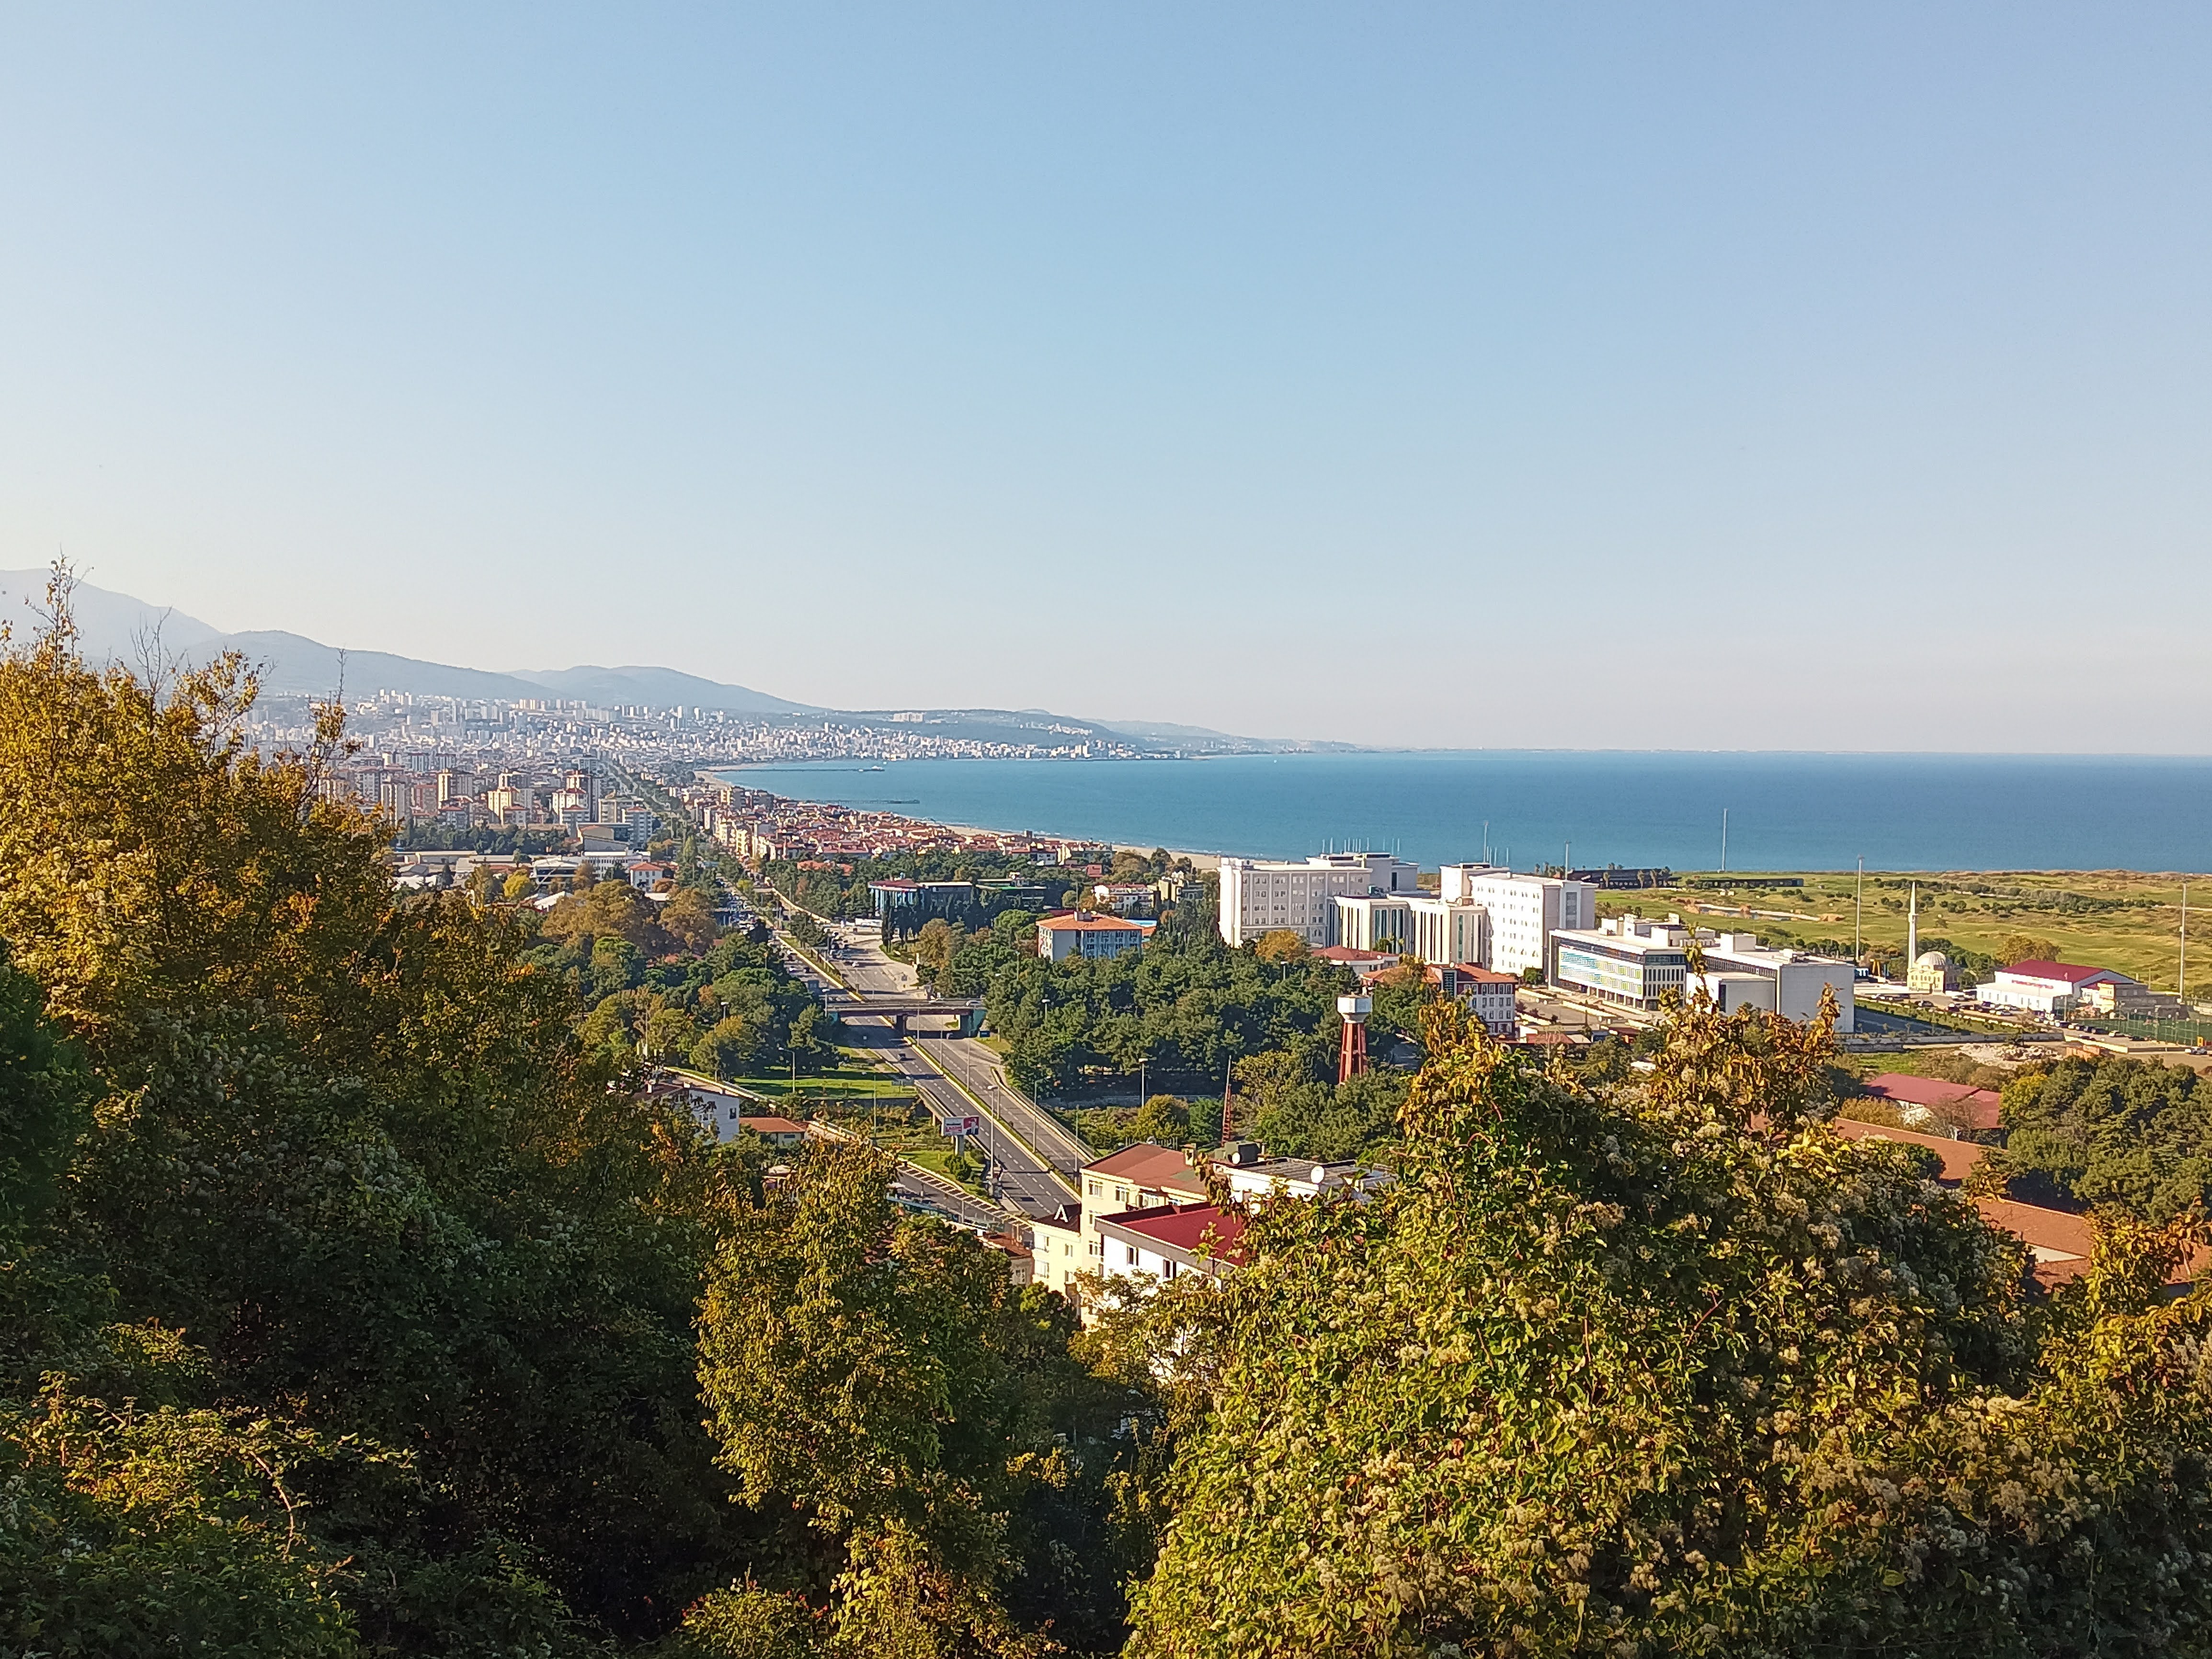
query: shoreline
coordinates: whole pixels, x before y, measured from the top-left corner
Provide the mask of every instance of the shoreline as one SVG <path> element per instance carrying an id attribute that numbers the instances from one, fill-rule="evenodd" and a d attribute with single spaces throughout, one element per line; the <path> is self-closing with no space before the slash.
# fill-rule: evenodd
<path id="1" fill-rule="evenodd" d="M 1759 759 L 1622 751 L 1618 760 L 1546 751 L 1389 752 L 1222 757 L 1238 764 L 1203 769 L 1017 766 L 969 761 L 760 763 L 700 769 L 726 784 L 860 812 L 882 812 L 972 835 L 1022 835 L 1144 851 L 1164 847 L 1203 869 L 1230 855 L 1291 860 L 1345 847 L 1390 852 L 1425 869 L 1468 860 L 1528 867 L 1666 868 L 1691 873 L 1845 873 L 1856 868 L 1941 880 L 1989 875 L 2197 876 L 2212 847 L 2212 775 L 2187 762 L 1992 759 L 1970 768 L 1931 770 L 1923 760 L 1773 755 Z"/>

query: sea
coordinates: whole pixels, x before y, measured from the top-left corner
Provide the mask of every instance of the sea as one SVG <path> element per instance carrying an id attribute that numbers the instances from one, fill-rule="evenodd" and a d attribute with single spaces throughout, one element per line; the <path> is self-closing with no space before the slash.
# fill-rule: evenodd
<path id="1" fill-rule="evenodd" d="M 1486 860 L 1516 866 L 1665 866 L 1680 871 L 1844 870 L 1926 871 L 2113 869 L 2191 872 L 2212 868 L 2212 758 L 1766 752 L 1478 750 L 1296 753 L 1186 759 L 831 761 L 732 768 L 717 775 L 793 798 L 887 809 L 934 822 L 1197 852 L 1285 859 L 1336 849 L 1387 851 L 1423 866 Z"/>

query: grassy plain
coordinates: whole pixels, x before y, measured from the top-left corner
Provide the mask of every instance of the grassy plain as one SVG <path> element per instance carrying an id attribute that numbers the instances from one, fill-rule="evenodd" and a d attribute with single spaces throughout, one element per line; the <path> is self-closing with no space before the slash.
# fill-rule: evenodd
<path id="1" fill-rule="evenodd" d="M 2128 872 L 1868 872 L 1860 919 L 1866 952 L 1900 956 L 1905 947 L 1909 889 L 1918 886 L 1920 939 L 1947 939 L 1963 947 L 2002 958 L 2007 939 L 2021 935 L 2053 944 L 2063 961 L 2116 969 L 2163 991 L 2177 988 L 2183 876 Z M 1600 892 L 1601 915 L 1678 914 L 1700 926 L 1725 930 L 1731 922 L 1771 943 L 1808 947 L 1833 943 L 1847 956 L 1852 946 L 1856 879 L 1852 873 L 1804 872 L 1802 889 L 1673 887 Z M 2212 915 L 2203 915 L 2198 906 L 2212 902 L 2212 878 L 2191 878 L 2191 920 L 2203 919 L 2203 954 L 2190 972 L 2195 997 L 2212 994 Z"/>

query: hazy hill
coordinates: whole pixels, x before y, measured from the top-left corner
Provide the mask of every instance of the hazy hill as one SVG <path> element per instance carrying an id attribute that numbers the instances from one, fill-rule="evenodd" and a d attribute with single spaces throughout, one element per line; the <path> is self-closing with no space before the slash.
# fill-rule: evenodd
<path id="1" fill-rule="evenodd" d="M 128 595 L 83 583 L 73 599 L 86 657 L 138 665 L 163 659 L 202 660 L 228 648 L 240 651 L 261 671 L 263 689 L 270 695 L 326 696 L 341 689 L 351 698 L 381 691 L 502 702 L 545 697 L 579 700 L 598 707 L 684 705 L 737 714 L 772 716 L 836 713 L 847 720 L 872 724 L 890 722 L 894 711 L 830 711 L 657 665 L 495 672 L 429 662 L 381 652 L 337 647 L 282 629 L 229 633 L 175 610 L 154 605 Z M 1084 720 L 1037 709 L 918 710 L 932 735 L 985 742 L 1048 746 L 1095 738 L 1120 738 L 1146 748 L 1211 753 L 1329 746 L 1242 738 L 1192 726 Z M 0 571 L 0 617 L 21 638 L 39 628 L 47 572 L 38 570 Z"/>
<path id="2" fill-rule="evenodd" d="M 810 712 L 813 708 L 743 687 L 718 683 L 665 667 L 635 665 L 610 668 L 586 665 L 561 670 L 518 670 L 505 677 L 542 690 L 520 693 L 527 696 L 549 692 L 556 697 L 582 700 L 598 706 L 638 704 L 662 707 L 681 704 L 730 711 L 757 714 Z"/>
<path id="3" fill-rule="evenodd" d="M 228 648 L 240 651 L 262 671 L 264 690 L 273 695 L 328 696 L 342 685 L 349 696 L 384 691 L 508 702 L 553 696 L 603 703 L 687 704 L 734 712 L 781 714 L 805 707 L 744 688 L 656 667 L 580 668 L 511 674 L 423 661 L 381 652 L 352 649 L 340 649 L 288 631 L 261 630 L 227 633 L 186 614 L 84 583 L 75 591 L 74 604 L 87 658 L 137 665 L 152 656 L 200 660 Z M 46 571 L 0 571 L 0 620 L 12 623 L 19 637 L 40 627 Z"/>

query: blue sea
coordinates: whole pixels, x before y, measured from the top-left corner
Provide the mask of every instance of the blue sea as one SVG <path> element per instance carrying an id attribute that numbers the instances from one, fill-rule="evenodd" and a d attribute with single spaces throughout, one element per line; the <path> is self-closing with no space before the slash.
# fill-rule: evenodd
<path id="1" fill-rule="evenodd" d="M 1720 867 L 1724 810 L 1729 870 L 1873 869 L 1889 870 L 2120 869 L 2191 872 L 2212 868 L 2212 758 L 1488 750 L 1337 753 L 1133 761 L 929 760 L 888 763 L 829 762 L 732 769 L 721 776 L 790 797 L 888 809 L 935 821 L 1183 850 L 1285 858 L 1346 848 L 1389 851 L 1424 866 L 1484 858 L 1525 867 L 1561 861 L 1706 871 Z"/>

